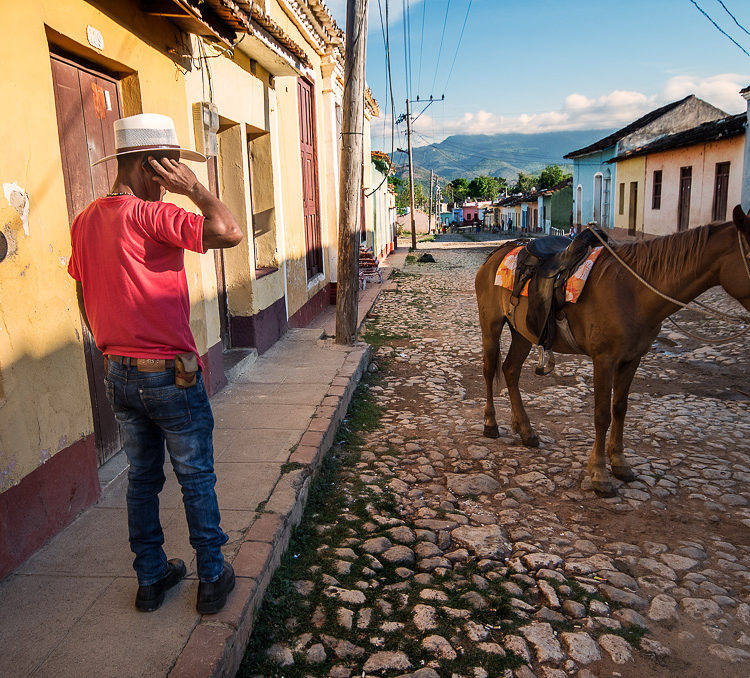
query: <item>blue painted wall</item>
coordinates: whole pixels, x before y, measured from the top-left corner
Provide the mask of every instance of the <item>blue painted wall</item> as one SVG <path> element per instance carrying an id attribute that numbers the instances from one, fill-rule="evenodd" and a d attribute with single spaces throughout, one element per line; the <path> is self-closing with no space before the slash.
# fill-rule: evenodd
<path id="1" fill-rule="evenodd" d="M 614 145 L 606 149 L 573 159 L 574 166 L 573 181 L 574 220 L 578 220 L 577 187 L 581 184 L 581 221 L 583 225 L 595 220 L 594 200 L 595 180 L 597 173 L 602 173 L 602 195 L 604 195 L 605 179 L 609 176 L 608 209 L 603 206 L 601 218 L 597 220 L 603 226 L 613 229 L 614 221 L 614 188 L 617 184 L 615 175 L 616 163 L 606 164 L 606 161 L 616 156 L 617 146 Z"/>

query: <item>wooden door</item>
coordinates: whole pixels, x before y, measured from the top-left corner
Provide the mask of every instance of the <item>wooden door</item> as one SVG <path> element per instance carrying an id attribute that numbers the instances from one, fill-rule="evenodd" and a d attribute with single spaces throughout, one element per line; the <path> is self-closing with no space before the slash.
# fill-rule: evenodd
<path id="1" fill-rule="evenodd" d="M 637 204 L 638 184 L 637 182 L 630 182 L 629 204 L 628 225 L 628 235 L 634 236 L 636 232 Z"/>
<path id="2" fill-rule="evenodd" d="M 730 162 L 723 162 L 716 165 L 716 171 L 714 197 L 713 203 L 712 218 L 713 221 L 725 221 L 727 210 L 728 186 Z"/>
<path id="3" fill-rule="evenodd" d="M 66 194 L 69 223 L 94 199 L 106 195 L 115 177 L 116 163 L 104 163 L 91 168 L 91 162 L 115 151 L 113 122 L 122 116 L 119 90 L 116 81 L 56 55 L 51 55 L 51 63 L 62 165 Z M 83 339 L 98 461 L 100 465 L 121 449 L 120 431 L 105 394 L 103 357 L 82 321 Z"/>
<path id="4" fill-rule="evenodd" d="M 683 231 L 689 229 L 690 206 L 692 171 L 692 167 L 681 167 L 680 172 L 679 201 L 678 208 L 678 231 Z"/>
<path id="5" fill-rule="evenodd" d="M 305 232 L 307 277 L 309 279 L 322 272 L 322 255 L 321 232 L 319 213 L 317 156 L 316 144 L 314 95 L 312 86 L 306 79 L 298 78 L 298 93 L 303 199 L 304 228 Z"/>

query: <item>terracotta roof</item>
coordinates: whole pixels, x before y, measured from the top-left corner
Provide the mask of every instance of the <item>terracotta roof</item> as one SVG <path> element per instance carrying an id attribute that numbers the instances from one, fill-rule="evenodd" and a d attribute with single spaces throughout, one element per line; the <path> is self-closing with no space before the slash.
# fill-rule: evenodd
<path id="1" fill-rule="evenodd" d="M 681 104 L 696 96 L 690 95 L 680 100 L 666 105 L 650 112 L 626 126 L 604 138 L 586 147 L 571 152 L 563 156 L 565 159 L 574 158 L 608 148 L 614 145 L 621 139 L 638 130 L 674 109 Z"/>
<path id="2" fill-rule="evenodd" d="M 276 22 L 263 12 L 258 2 L 250 2 L 246 0 L 205 0 L 201 2 L 197 0 L 188 0 L 192 6 L 206 6 L 225 23 L 237 32 L 246 33 L 252 30 L 251 21 L 268 33 L 275 41 L 289 52 L 302 64 L 307 67 L 312 67 L 305 52 L 295 41 L 290 38 Z"/>
<path id="3" fill-rule="evenodd" d="M 610 163 L 625 159 L 687 146 L 730 138 L 744 134 L 747 117 L 745 112 L 736 115 L 705 123 L 684 131 L 664 137 L 644 146 L 630 150 L 608 161 Z"/>
<path id="4" fill-rule="evenodd" d="M 371 88 L 366 86 L 365 89 L 365 102 L 374 117 L 380 117 L 380 110 L 377 101 L 372 93 Z"/>

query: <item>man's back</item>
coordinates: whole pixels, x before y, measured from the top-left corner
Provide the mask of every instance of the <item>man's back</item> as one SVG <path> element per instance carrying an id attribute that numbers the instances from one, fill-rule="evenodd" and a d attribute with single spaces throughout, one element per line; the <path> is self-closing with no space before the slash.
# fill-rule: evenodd
<path id="1" fill-rule="evenodd" d="M 169 203 L 145 201 L 130 195 L 101 198 L 95 201 L 76 218 L 71 231 L 72 253 L 68 268 L 71 275 L 81 282 L 88 317 L 98 347 L 103 353 L 146 358 L 172 358 L 177 353 L 196 352 L 195 343 L 189 327 L 190 305 L 183 260 L 184 249 L 202 252 L 203 217 L 185 211 Z"/>

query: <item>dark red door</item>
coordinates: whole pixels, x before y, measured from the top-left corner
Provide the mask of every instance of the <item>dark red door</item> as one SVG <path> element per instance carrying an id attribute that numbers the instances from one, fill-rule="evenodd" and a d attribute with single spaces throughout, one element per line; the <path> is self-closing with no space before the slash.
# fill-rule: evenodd
<path id="1" fill-rule="evenodd" d="M 317 155 L 316 148 L 314 95 L 312 86 L 306 79 L 298 78 L 298 96 L 299 108 L 301 157 L 303 192 L 303 208 L 306 248 L 306 258 L 307 274 L 308 280 L 323 271 L 322 264 L 321 230 L 319 212 Z"/>
<path id="2" fill-rule="evenodd" d="M 62 165 L 70 225 L 78 213 L 96 198 L 107 194 L 116 173 L 116 163 L 104 163 L 92 168 L 90 163 L 114 151 L 113 122 L 122 116 L 117 82 L 53 54 L 51 61 Z M 121 446 L 119 429 L 105 394 L 103 359 L 86 327 L 82 322 L 85 357 L 89 384 L 98 461 L 100 465 L 117 452 Z"/>

